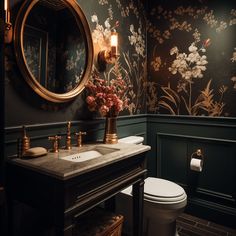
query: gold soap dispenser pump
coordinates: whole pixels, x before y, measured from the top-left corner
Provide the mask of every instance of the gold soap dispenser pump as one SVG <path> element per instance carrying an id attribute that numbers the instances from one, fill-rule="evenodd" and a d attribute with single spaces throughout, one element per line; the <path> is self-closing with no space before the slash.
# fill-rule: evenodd
<path id="1" fill-rule="evenodd" d="M 29 149 L 30 147 L 30 139 L 26 134 L 26 127 L 24 126 L 22 126 L 22 134 L 23 132 L 22 137 L 22 155 L 24 155 L 25 151 Z"/>

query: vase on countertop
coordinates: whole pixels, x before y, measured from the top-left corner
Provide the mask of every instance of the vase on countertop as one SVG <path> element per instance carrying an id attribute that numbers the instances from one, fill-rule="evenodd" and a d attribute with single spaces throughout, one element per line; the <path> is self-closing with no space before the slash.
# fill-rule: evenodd
<path id="1" fill-rule="evenodd" d="M 117 128 L 117 116 L 106 116 L 105 125 L 104 140 L 102 141 L 106 144 L 114 144 L 118 143 Z"/>

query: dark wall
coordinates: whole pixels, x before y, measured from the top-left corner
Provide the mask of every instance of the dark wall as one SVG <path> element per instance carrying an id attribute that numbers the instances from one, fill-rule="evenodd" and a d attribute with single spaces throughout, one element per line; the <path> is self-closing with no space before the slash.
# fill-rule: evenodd
<path id="1" fill-rule="evenodd" d="M 188 198 L 188 203 L 186 208 L 186 212 L 217 223 L 223 225 L 227 225 L 235 228 L 236 212 L 236 208 L 235 204 L 236 198 L 236 184 L 235 180 L 236 176 L 235 168 L 236 164 L 236 128 L 235 119 L 231 118 L 219 118 L 179 116 L 159 115 L 150 115 L 147 116 L 147 130 L 148 138 L 147 142 L 151 146 L 151 150 L 148 154 L 149 166 L 149 175 L 155 176 L 175 182 L 182 186 L 186 191 Z M 202 171 L 197 171 L 190 168 L 191 157 L 202 159 L 203 161 Z M 196 153 L 199 148 L 202 154 L 199 158 Z"/>
<path id="2" fill-rule="evenodd" d="M 94 42 L 95 56 L 94 66 L 96 67 L 96 54 L 107 47 L 107 40 L 106 35 L 119 20 L 119 25 L 116 29 L 119 34 L 119 69 L 124 79 L 128 80 L 130 87 L 127 96 L 130 100 L 129 107 L 119 115 L 142 114 L 146 112 L 145 96 L 146 72 L 146 47 L 146 38 L 145 17 L 143 13 L 143 6 L 141 2 L 132 0 L 126 1 L 122 0 L 116 1 L 102 1 L 84 0 L 79 3 L 89 23 Z M 72 101 L 64 104 L 57 104 L 49 102 L 39 97 L 28 85 L 25 81 L 17 65 L 14 50 L 13 43 L 6 45 L 5 69 L 6 73 L 5 84 L 5 127 L 24 125 L 49 123 L 52 122 L 62 122 L 68 120 L 91 119 L 91 114 L 87 109 L 85 102 L 85 93 L 83 92 Z M 23 1 L 11 1 L 12 15 L 13 24 L 16 18 L 16 15 Z M 111 72 L 113 65 L 110 65 L 104 73 L 100 73 L 100 76 L 107 78 L 111 76 Z"/>
<path id="3" fill-rule="evenodd" d="M 148 79 L 149 83 L 147 104 L 148 112 L 152 113 L 178 115 L 203 116 L 221 116 L 236 117 L 235 105 L 236 99 L 236 50 L 236 2 L 231 0 L 221 1 L 196 0 L 192 1 L 183 0 L 170 2 L 160 0 L 158 1 L 149 1 L 148 12 L 149 12 L 147 25 L 148 47 Z"/>

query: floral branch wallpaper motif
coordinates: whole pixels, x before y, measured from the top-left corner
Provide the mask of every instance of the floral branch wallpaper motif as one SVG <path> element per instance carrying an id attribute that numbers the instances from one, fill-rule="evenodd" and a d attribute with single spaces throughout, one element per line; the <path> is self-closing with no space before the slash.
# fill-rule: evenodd
<path id="1" fill-rule="evenodd" d="M 144 7 L 141 1 L 128 0 L 130 1 L 118 0 L 109 1 L 105 0 L 98 0 L 98 7 L 99 11 L 95 11 L 91 16 L 92 27 L 92 35 L 96 56 L 99 51 L 109 49 L 109 41 L 112 30 L 116 30 L 119 35 L 119 52 L 120 56 L 116 65 L 109 65 L 106 71 L 100 76 L 108 80 L 112 80 L 118 73 L 129 86 L 128 92 L 126 94 L 126 99 L 128 99 L 128 105 L 125 110 L 120 113 L 128 115 L 144 113 L 146 112 L 146 38 Z M 94 70 L 97 74 L 98 69 L 95 63 Z M 103 13 L 107 11 L 107 15 Z"/>
<path id="2" fill-rule="evenodd" d="M 233 1 L 219 1 L 197 0 L 189 2 L 185 0 L 179 1 L 172 1 L 171 5 L 161 1 L 149 1 L 148 12 L 150 12 L 147 20 L 148 46 L 148 68 L 147 109 L 149 113 L 153 113 L 177 115 L 206 116 L 236 116 L 236 111 L 235 107 L 236 99 L 236 3 Z"/>

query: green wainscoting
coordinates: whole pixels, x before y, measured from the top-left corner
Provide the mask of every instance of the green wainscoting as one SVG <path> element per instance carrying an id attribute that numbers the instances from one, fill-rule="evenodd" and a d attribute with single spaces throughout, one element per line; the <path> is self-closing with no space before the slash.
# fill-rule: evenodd
<path id="1" fill-rule="evenodd" d="M 148 115 L 120 116 L 117 121 L 117 128 L 119 138 L 131 135 L 135 135 L 144 136 L 146 144 L 150 145 L 152 149 L 148 153 L 148 175 L 160 177 L 173 181 L 184 187 L 188 195 L 188 203 L 186 211 L 194 215 L 222 224 L 235 228 L 236 215 L 236 119 L 230 118 L 220 118 L 198 117 L 154 115 Z M 43 146 L 47 148 L 52 147 L 47 137 L 58 134 L 62 136 L 61 146 L 65 145 L 66 122 L 59 123 L 37 124 L 27 126 L 27 132 L 31 139 L 31 146 Z M 73 133 L 80 131 L 87 131 L 84 142 L 88 142 L 103 139 L 105 119 L 95 119 L 89 120 L 72 121 L 71 133 L 73 139 Z M 21 137 L 21 126 L 5 128 L 5 144 L 6 156 L 15 154 L 17 149 L 17 138 Z M 204 158 L 203 171 L 198 173 L 189 169 L 191 154 L 199 148 L 203 149 L 202 150 Z M 76 143 L 75 139 L 71 142 Z"/>
<path id="2" fill-rule="evenodd" d="M 236 119 L 223 119 L 199 117 L 177 117 L 149 115 L 147 118 L 147 133 L 148 135 L 147 142 L 152 148 L 148 155 L 149 160 L 151 164 L 149 162 L 149 175 L 164 178 L 175 182 L 184 187 L 188 195 L 188 205 L 186 211 L 196 215 L 228 226 L 235 227 L 236 217 L 236 123 Z M 190 164 L 191 156 L 199 147 L 203 153 L 203 168 L 202 172 L 197 172 L 190 169 Z"/>
<path id="3" fill-rule="evenodd" d="M 65 145 L 65 141 L 67 122 L 59 122 L 55 123 L 49 123 L 30 125 L 26 125 L 27 134 L 30 138 L 31 143 L 31 147 L 42 146 L 48 149 L 50 149 L 52 145 L 51 141 L 48 141 L 48 137 L 58 135 L 62 136 L 62 139 L 60 141 L 60 147 L 63 147 Z M 71 130 L 72 144 L 76 144 L 75 132 L 82 131 L 86 131 L 87 135 L 83 138 L 85 142 L 89 142 L 103 139 L 105 124 L 105 119 L 99 118 L 98 119 L 88 120 L 71 121 Z M 136 115 L 132 116 L 122 116 L 118 117 L 117 122 L 117 130 L 119 138 L 125 137 L 131 135 L 137 135 L 142 136 L 146 139 L 146 115 Z M 13 155 L 17 153 L 17 139 L 22 137 L 22 126 L 17 126 L 13 127 L 5 127 L 5 156 Z"/>

